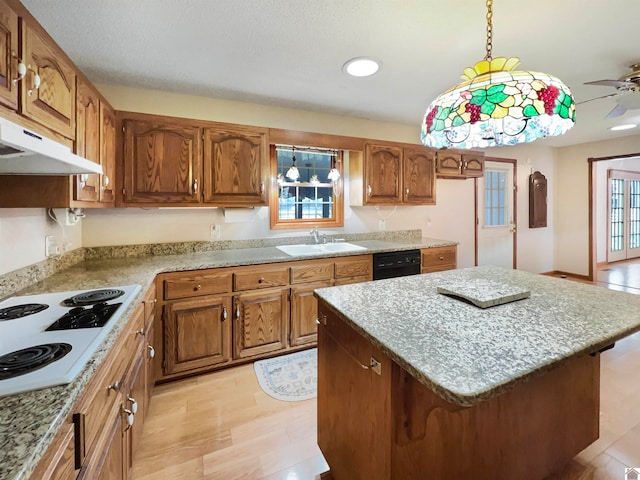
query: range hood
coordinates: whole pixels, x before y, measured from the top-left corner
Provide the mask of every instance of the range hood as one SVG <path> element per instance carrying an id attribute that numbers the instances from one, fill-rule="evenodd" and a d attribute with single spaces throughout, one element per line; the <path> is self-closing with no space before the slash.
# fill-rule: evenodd
<path id="1" fill-rule="evenodd" d="M 6 119 L 0 117 L 0 175 L 55 175 L 62 176 L 78 174 L 103 173 L 100 165 L 72 153 L 69 147 L 30 131 L 21 126 Z"/>

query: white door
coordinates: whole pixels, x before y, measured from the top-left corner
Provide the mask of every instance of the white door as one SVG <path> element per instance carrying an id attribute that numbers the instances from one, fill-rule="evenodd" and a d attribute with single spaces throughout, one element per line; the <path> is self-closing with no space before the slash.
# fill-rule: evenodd
<path id="1" fill-rule="evenodd" d="M 631 172 L 609 169 L 608 174 L 609 179 L 608 184 L 608 246 L 607 261 L 611 262 L 633 258 L 640 256 L 640 174 Z"/>
<path id="2" fill-rule="evenodd" d="M 514 169 L 513 163 L 485 161 L 485 176 L 478 178 L 478 216 L 477 221 L 478 243 L 478 265 L 495 265 L 515 269 L 514 246 L 515 226 L 513 213 L 514 191 L 513 185 Z"/>

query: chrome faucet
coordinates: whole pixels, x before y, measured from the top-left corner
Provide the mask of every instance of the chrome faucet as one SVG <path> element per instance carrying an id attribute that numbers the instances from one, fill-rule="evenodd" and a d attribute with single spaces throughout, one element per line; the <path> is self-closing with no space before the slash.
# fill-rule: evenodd
<path id="1" fill-rule="evenodd" d="M 310 232 L 311 238 L 312 236 L 313 243 L 318 244 L 320 243 L 320 238 L 318 228 L 318 226 L 315 226 Z"/>

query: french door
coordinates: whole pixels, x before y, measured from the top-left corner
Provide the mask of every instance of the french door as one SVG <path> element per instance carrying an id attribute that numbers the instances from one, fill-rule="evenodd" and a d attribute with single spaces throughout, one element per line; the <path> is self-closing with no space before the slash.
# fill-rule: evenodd
<path id="1" fill-rule="evenodd" d="M 640 173 L 620 170 L 608 169 L 608 240 L 607 261 L 611 262 L 633 258 L 640 256 Z"/>

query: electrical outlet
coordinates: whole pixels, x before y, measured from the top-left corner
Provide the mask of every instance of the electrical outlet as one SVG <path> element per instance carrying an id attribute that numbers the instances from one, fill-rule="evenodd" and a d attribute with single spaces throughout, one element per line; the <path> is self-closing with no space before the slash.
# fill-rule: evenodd
<path id="1" fill-rule="evenodd" d="M 54 257 L 60 255 L 62 250 L 60 246 L 52 235 L 45 236 L 45 257 Z"/>
<path id="2" fill-rule="evenodd" d="M 220 239 L 221 237 L 221 226 L 217 224 L 211 224 L 210 229 L 210 233 L 211 239 Z"/>
<path id="3" fill-rule="evenodd" d="M 379 230 L 384 231 L 382 230 L 386 230 L 386 223 L 385 219 L 379 219 Z"/>

